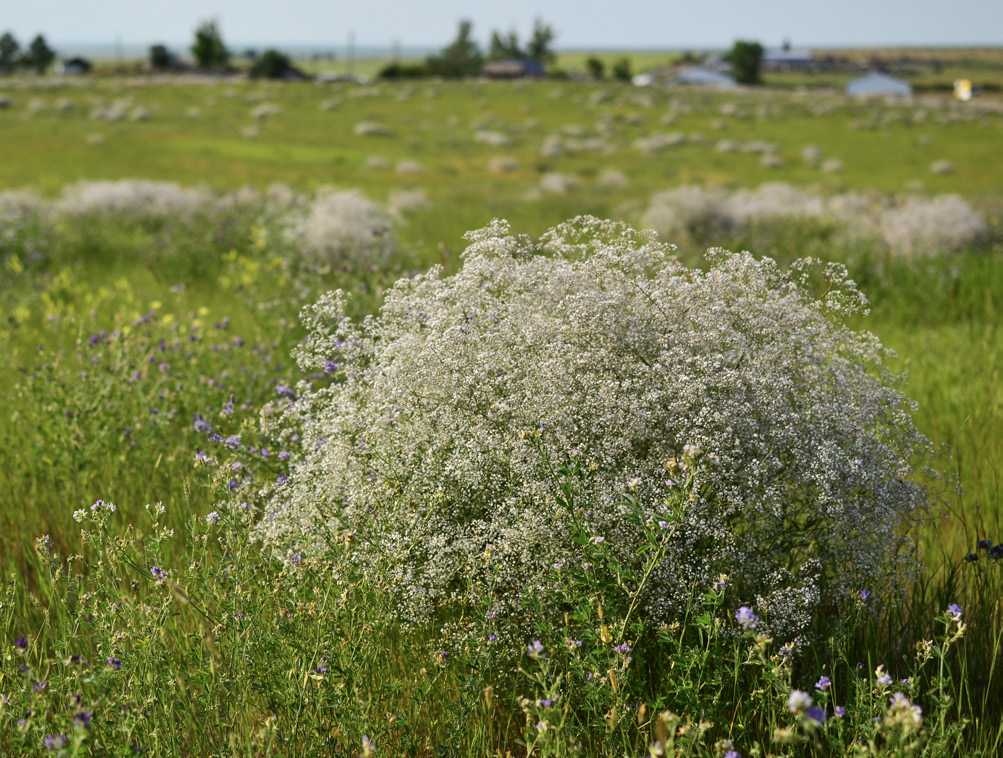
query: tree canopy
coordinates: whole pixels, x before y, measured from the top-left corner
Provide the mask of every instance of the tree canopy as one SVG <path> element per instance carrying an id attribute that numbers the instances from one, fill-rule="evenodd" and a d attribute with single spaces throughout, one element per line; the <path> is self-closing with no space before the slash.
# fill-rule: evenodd
<path id="1" fill-rule="evenodd" d="M 44 73 L 55 59 L 56 55 L 55 51 L 50 48 L 42 34 L 39 34 L 30 42 L 28 48 L 23 57 L 23 61 L 26 66 L 32 68 L 39 73 Z"/>
<path id="2" fill-rule="evenodd" d="M 761 84 L 760 73 L 760 67 L 763 55 L 763 47 L 759 42 L 739 40 L 734 43 L 728 57 L 735 79 L 742 84 Z"/>
<path id="3" fill-rule="evenodd" d="M 480 71 L 483 61 L 483 57 L 477 44 L 472 35 L 473 26 L 471 21 L 464 19 L 459 22 L 458 30 L 456 39 L 436 56 L 428 58 L 428 66 L 430 73 L 443 76 L 456 78 L 477 75 Z"/>
<path id="4" fill-rule="evenodd" d="M 10 71 L 17 64 L 20 51 L 20 45 L 14 36 L 9 32 L 5 32 L 0 38 L 0 71 Z"/>
<path id="5" fill-rule="evenodd" d="M 199 68 L 221 68 L 226 66 L 229 60 L 229 52 L 224 43 L 215 18 L 202 22 L 196 29 L 194 42 L 191 48 L 191 52 Z"/>

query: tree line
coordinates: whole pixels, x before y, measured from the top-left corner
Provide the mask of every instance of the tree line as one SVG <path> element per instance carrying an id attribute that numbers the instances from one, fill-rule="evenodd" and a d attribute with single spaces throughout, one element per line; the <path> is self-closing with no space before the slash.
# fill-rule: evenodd
<path id="1" fill-rule="evenodd" d="M 407 64 L 395 61 L 380 71 L 381 78 L 416 78 L 430 76 L 459 78 L 479 75 L 487 62 L 515 60 L 536 64 L 542 71 L 557 59 L 552 45 L 556 35 L 552 26 L 537 18 L 527 42 L 522 44 L 516 31 L 492 32 L 487 50 L 483 52 L 473 36 L 473 23 L 469 20 L 460 20 L 455 39 L 439 52 L 426 58 L 424 62 Z M 10 31 L 0 36 L 0 73 L 9 73 L 19 68 L 44 73 L 57 56 L 40 33 L 24 49 Z M 195 29 L 193 42 L 189 49 L 199 70 L 230 71 L 231 52 L 224 42 L 217 20 L 205 20 Z M 759 73 L 763 52 L 760 43 L 738 40 L 726 57 L 738 81 L 745 84 L 761 84 Z M 249 71 L 252 77 L 273 78 L 288 78 L 292 75 L 302 76 L 288 55 L 276 49 L 267 49 L 260 55 L 251 49 L 243 54 L 251 63 Z M 182 68 L 179 59 L 166 45 L 157 43 L 149 48 L 149 63 L 153 70 L 162 71 Z M 622 58 L 613 65 L 611 72 L 614 78 L 625 81 L 631 80 L 630 59 Z M 586 62 L 586 70 L 594 79 L 603 79 L 606 65 L 600 58 L 590 57 Z"/>
<path id="2" fill-rule="evenodd" d="M 11 31 L 6 31 L 0 38 L 0 73 L 10 73 L 18 69 L 34 70 L 39 73 L 44 73 L 56 58 L 56 53 L 50 47 L 42 34 L 36 35 L 24 49 Z"/>

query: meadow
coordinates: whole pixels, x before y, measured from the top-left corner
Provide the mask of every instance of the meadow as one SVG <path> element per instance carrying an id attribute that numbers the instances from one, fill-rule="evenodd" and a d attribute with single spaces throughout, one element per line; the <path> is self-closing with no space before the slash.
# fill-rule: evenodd
<path id="1" fill-rule="evenodd" d="M 136 77 L 83 80 L 0 79 L 0 131 L 8 158 L 0 163 L 0 387 L 0 494 L 0 751 L 5 755 L 714 755 L 997 755 L 1003 743 L 1003 685 L 996 667 L 1002 634 L 999 476 L 1003 435 L 1003 251 L 1001 247 L 1003 106 L 998 99 L 855 102 L 827 92 L 762 90 L 721 93 L 582 82 L 297 84 Z M 403 619 L 387 578 L 400 569 L 389 552 L 364 566 L 348 558 L 365 533 L 339 532 L 323 550 L 261 549 L 259 528 L 277 486 L 302 475 L 311 450 L 279 421 L 308 393 L 347 384 L 337 368 L 307 367 L 292 356 L 317 329 L 299 315 L 330 289 L 351 292 L 345 316 L 376 315 L 395 282 L 439 266 L 444 277 L 463 272 L 466 233 L 501 217 L 532 238 L 583 213 L 655 230 L 694 271 L 708 271 L 707 247 L 747 250 L 787 268 L 804 255 L 844 265 L 871 307 L 846 319 L 897 352 L 886 364 L 915 404 L 915 425 L 933 444 L 932 471 L 916 471 L 938 507 L 901 526 L 922 566 L 898 594 L 860 585 L 788 640 L 742 589 L 741 576 L 694 586 L 670 624 L 636 611 L 649 577 L 670 546 L 661 526 L 628 507 L 624 519 L 637 526 L 619 554 L 572 518 L 567 537 L 585 570 L 557 567 L 527 595 L 518 632 L 497 626 L 476 568 L 429 617 Z M 553 462 L 547 492 L 571 514 L 592 495 L 589 468 L 573 458 Z M 699 456 L 679 454 L 681 493 L 664 497 L 667 525 L 699 481 Z M 811 285 L 821 298 L 838 278 L 822 272 Z"/>

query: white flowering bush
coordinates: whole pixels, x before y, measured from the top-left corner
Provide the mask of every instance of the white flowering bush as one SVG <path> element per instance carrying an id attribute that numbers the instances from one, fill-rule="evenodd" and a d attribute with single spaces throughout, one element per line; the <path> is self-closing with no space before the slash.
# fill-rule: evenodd
<path id="1" fill-rule="evenodd" d="M 205 210 L 213 201 L 212 195 L 205 189 L 184 187 L 172 182 L 127 179 L 114 181 L 81 181 L 65 187 L 59 199 L 53 203 L 52 208 L 57 214 L 126 214 L 148 218 L 170 218 L 178 215 L 188 217 Z"/>
<path id="2" fill-rule="evenodd" d="M 883 350 L 875 337 L 848 329 L 841 316 L 863 309 L 865 300 L 838 264 L 824 267 L 828 293 L 817 300 L 806 280 L 813 267 L 803 262 L 786 275 L 770 260 L 712 250 L 710 271 L 687 270 L 653 235 L 584 216 L 552 230 L 535 243 L 499 221 L 471 234 L 461 270 L 447 278 L 439 269 L 395 284 L 378 316 L 355 322 L 344 316 L 345 294 L 331 292 L 303 313 L 309 336 L 297 355 L 303 371 L 336 374 L 333 385 L 315 390 L 302 384 L 280 414 L 288 434 L 302 435 L 302 452 L 289 479 L 270 492 L 258 532 L 268 543 L 318 550 L 341 543 L 354 563 L 381 566 L 381 582 L 398 600 L 402 618 L 423 618 L 448 599 L 474 600 L 477 582 L 490 583 L 511 600 L 496 612 L 518 613 L 519 592 L 539 582 L 550 567 L 573 558 L 568 512 L 557 504 L 555 467 L 570 455 L 593 471 L 577 497 L 590 531 L 613 553 L 635 541 L 637 503 L 655 520 L 674 491 L 679 461 L 697 461 L 687 510 L 645 592 L 644 611 L 655 619 L 673 619 L 693 586 L 730 573 L 770 629 L 801 631 L 818 608 L 868 587 L 897 585 L 908 565 L 902 526 L 929 507 L 925 490 L 912 480 L 912 461 L 928 447 L 912 423 L 911 406 L 882 367 Z"/>
<path id="3" fill-rule="evenodd" d="M 287 236 L 289 240 L 302 246 L 306 252 L 322 260 L 332 261 L 360 253 L 368 253 L 374 262 L 381 260 L 394 246 L 391 217 L 382 206 L 370 200 L 357 190 L 328 190 L 320 190 L 306 208 L 297 213 L 291 213 L 288 220 Z"/>
<path id="4" fill-rule="evenodd" d="M 834 232 L 833 239 L 844 244 L 856 245 L 862 243 L 885 247 L 895 255 L 912 257 L 955 252 L 966 247 L 980 247 L 990 239 L 990 229 L 982 214 L 958 195 L 940 195 L 928 198 L 887 196 L 850 192 L 826 196 L 778 181 L 750 189 L 740 189 L 730 193 L 718 188 L 705 188 L 687 185 L 655 193 L 641 216 L 641 224 L 669 239 L 706 241 L 726 239 L 730 236 L 756 229 L 763 231 L 782 231 L 785 226 L 810 224 Z"/>
<path id="5" fill-rule="evenodd" d="M 942 252 L 955 252 L 967 246 L 977 246 L 989 236 L 989 226 L 980 214 L 958 195 L 941 195 L 930 199 L 909 198 L 898 207 L 887 210 L 882 215 L 880 224 L 883 238 L 892 250 L 907 256 L 922 256 Z"/>

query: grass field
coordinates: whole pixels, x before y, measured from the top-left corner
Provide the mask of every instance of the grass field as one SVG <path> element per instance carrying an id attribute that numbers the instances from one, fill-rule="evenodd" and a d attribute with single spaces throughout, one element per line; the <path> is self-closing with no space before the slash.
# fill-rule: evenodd
<path id="1" fill-rule="evenodd" d="M 999 481 L 1003 455 L 1003 253 L 999 223 L 1003 207 L 1003 104 L 990 96 L 964 104 L 930 95 L 907 102 L 854 102 L 837 95 L 773 89 L 724 93 L 563 81 L 524 83 L 287 84 L 103 78 L 82 82 L 0 78 L 0 138 L 7 158 L 0 162 L 0 397 L 0 576 L 0 754 L 129 755 L 508 755 L 732 755 L 995 755 L 1002 749 L 1003 686 L 996 664 L 1003 632 L 998 542 L 1003 541 Z M 291 472 L 262 410 L 300 380 L 329 381 L 303 372 L 290 357 L 306 332 L 297 315 L 328 289 L 351 291 L 350 315 L 375 314 L 394 281 L 440 264 L 449 275 L 460 268 L 464 233 L 502 217 L 532 236 L 581 213 L 641 225 L 661 207 L 656 193 L 691 185 L 711 193 L 732 214 L 672 222 L 683 261 L 703 267 L 702 249 L 717 244 L 790 263 L 805 254 L 843 263 L 871 303 L 871 315 L 852 320 L 898 353 L 890 368 L 905 373 L 918 427 L 935 444 L 945 480 L 928 480 L 948 508 L 914 528 L 925 569 L 902 596 L 840 606 L 792 660 L 735 618 L 735 606 L 756 600 L 700 587 L 679 623 L 661 628 L 632 616 L 648 549 L 639 544 L 636 567 L 612 566 L 597 544 L 584 542 L 582 556 L 622 578 L 566 579 L 555 616 L 544 594 L 530 635 L 513 654 L 494 653 L 477 607 L 443 606 L 434 622 L 401 626 L 378 575 L 352 573 L 336 550 L 302 558 L 263 553 L 248 533 L 265 484 Z M 883 229 L 898 212 L 919 208 L 906 224 L 920 231 L 937 206 L 909 204 L 958 194 L 980 220 L 977 232 L 955 238 L 932 233 L 906 249 Z M 793 690 L 810 692 L 828 719 L 791 700 Z M 72 185 L 140 179 L 177 184 L 144 189 L 140 184 Z M 324 187 L 361 192 L 324 206 Z M 985 72 L 999 66 L 998 51 L 978 57 Z M 554 488 L 572 497 L 573 471 Z M 754 194 L 773 182 L 795 190 Z M 825 211 L 791 212 L 792 201 Z M 887 705 L 896 689 L 912 702 Z"/>

